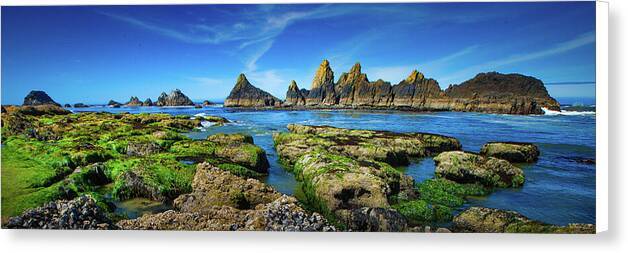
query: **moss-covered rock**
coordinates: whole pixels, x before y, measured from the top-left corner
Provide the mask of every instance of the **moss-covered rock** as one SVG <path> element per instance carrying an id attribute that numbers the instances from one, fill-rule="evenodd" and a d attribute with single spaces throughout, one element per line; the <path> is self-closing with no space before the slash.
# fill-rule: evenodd
<path id="1" fill-rule="evenodd" d="M 404 191 L 412 191 L 412 180 L 387 164 L 368 160 L 357 160 L 324 152 L 311 152 L 302 156 L 295 165 L 293 171 L 299 180 L 303 181 L 305 194 L 309 201 L 316 205 L 322 212 L 329 213 L 342 209 L 352 209 L 364 207 L 388 207 L 388 196 Z"/>
<path id="2" fill-rule="evenodd" d="M 291 124 L 287 126 L 291 133 L 278 133 L 273 136 L 276 149 L 281 158 L 291 165 L 302 155 L 316 149 L 326 150 L 333 153 L 359 159 L 380 161 L 393 165 L 407 165 L 411 157 L 421 157 L 433 155 L 445 151 L 461 149 L 459 141 L 454 138 L 440 135 L 421 133 L 396 133 L 385 131 L 357 130 L 338 128 L 326 126 L 310 126 Z"/>
<path id="3" fill-rule="evenodd" d="M 223 170 L 208 163 L 202 163 L 197 166 L 193 182 L 192 183 L 193 192 L 178 197 L 174 202 L 174 206 L 179 210 L 187 212 L 199 212 L 206 208 L 213 206 L 229 206 L 240 209 L 250 209 L 259 204 L 267 204 L 278 198 L 280 194 L 270 187 L 255 179 L 245 179 Z"/>
<path id="4" fill-rule="evenodd" d="M 481 155 L 499 158 L 512 162 L 517 163 L 529 163 L 537 161 L 540 154 L 540 152 L 537 146 L 531 143 L 509 142 L 490 142 L 482 146 L 480 153 Z"/>
<path id="5" fill-rule="evenodd" d="M 460 183 L 479 183 L 488 187 L 519 187 L 523 185 L 525 178 L 522 170 L 514 166 L 505 160 L 491 157 L 484 157 L 480 155 L 468 152 L 455 151 L 444 152 L 435 157 L 434 160 L 436 165 L 435 174 L 438 177 L 445 178 Z"/>
<path id="6" fill-rule="evenodd" d="M 259 177 L 268 169 L 268 162 L 262 149 L 253 145 L 251 136 L 227 135 L 210 140 L 192 140 L 179 133 L 192 131 L 201 126 L 202 121 L 228 122 L 225 118 L 207 116 L 202 118 L 185 115 L 174 116 L 166 114 L 119 114 L 86 112 L 74 114 L 41 112 L 33 113 L 30 107 L 4 108 L 2 115 L 2 141 L 3 145 L 2 160 L 2 219 L 4 223 L 9 216 L 14 216 L 29 208 L 62 198 L 70 199 L 85 193 L 94 193 L 95 199 L 109 193 L 119 201 L 140 196 L 169 203 L 181 194 L 190 193 L 196 163 L 211 161 L 220 168 L 245 177 Z M 94 192 L 101 184 L 114 183 L 108 192 Z"/>
<path id="7" fill-rule="evenodd" d="M 192 186 L 193 193 L 182 195 L 173 202 L 177 210 L 170 210 L 162 213 L 145 215 L 139 218 L 131 220 L 123 220 L 117 223 L 120 228 L 125 229 L 176 230 L 191 230 L 228 231 L 239 230 L 252 231 L 335 231 L 334 227 L 329 225 L 326 219 L 317 213 L 309 213 L 299 206 L 295 198 L 280 194 L 270 187 L 254 179 L 244 179 L 222 170 L 208 163 L 203 163 L 198 165 Z"/>
<path id="8" fill-rule="evenodd" d="M 516 212 L 482 207 L 472 207 L 457 215 L 453 220 L 454 224 L 454 231 L 459 232 L 490 233 L 595 233 L 595 226 L 591 224 L 570 224 L 566 226 L 558 226 L 546 224 L 538 221 L 532 220 Z"/>

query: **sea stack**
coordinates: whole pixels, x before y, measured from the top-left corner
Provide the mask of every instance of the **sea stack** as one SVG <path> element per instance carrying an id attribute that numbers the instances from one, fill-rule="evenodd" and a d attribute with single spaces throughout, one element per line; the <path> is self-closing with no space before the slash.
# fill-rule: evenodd
<path id="1" fill-rule="evenodd" d="M 273 96 L 269 93 L 258 88 L 254 86 L 249 82 L 244 74 L 239 74 L 236 84 L 225 101 L 223 106 L 230 107 L 258 107 L 281 106 L 282 101 L 277 98 Z"/>
<path id="2" fill-rule="evenodd" d="M 319 105 L 327 105 L 327 106 L 336 104 L 336 95 L 334 81 L 334 74 L 331 68 L 328 60 L 323 60 L 315 74 L 311 87 L 310 91 L 306 99 L 306 105 L 318 106 Z"/>
<path id="3" fill-rule="evenodd" d="M 152 106 L 154 105 L 153 101 L 149 98 L 147 98 L 142 104 L 142 106 Z"/>
<path id="4" fill-rule="evenodd" d="M 560 104 L 553 98 L 548 93 L 542 81 L 533 77 L 519 74 L 503 74 L 496 72 L 490 72 L 486 73 L 479 73 L 473 78 L 464 82 L 459 85 L 452 85 L 444 91 L 452 100 L 452 110 L 461 111 L 471 111 L 512 114 L 543 114 L 542 107 L 552 110 L 560 110 Z"/>
<path id="5" fill-rule="evenodd" d="M 154 105 L 161 106 L 193 106 L 194 104 L 192 100 L 181 92 L 179 89 L 175 89 L 169 94 L 164 93 L 166 92 L 162 92 L 157 101 Z"/>
<path id="6" fill-rule="evenodd" d="M 143 103 L 140 101 L 138 97 L 134 96 L 132 96 L 129 101 L 124 105 L 127 106 L 142 106 Z"/>
<path id="7" fill-rule="evenodd" d="M 24 99 L 23 104 L 25 106 L 47 105 L 53 105 L 61 107 L 61 105 L 56 102 L 47 94 L 43 91 L 36 90 L 32 90 Z"/>
<path id="8" fill-rule="evenodd" d="M 290 86 L 289 84 L 288 90 L 286 94 L 286 100 L 284 104 L 286 106 L 304 106 L 306 103 L 306 97 L 308 96 L 309 92 L 308 90 L 304 89 L 300 90 L 298 86 L 297 85 L 296 81 L 292 80 Z"/>

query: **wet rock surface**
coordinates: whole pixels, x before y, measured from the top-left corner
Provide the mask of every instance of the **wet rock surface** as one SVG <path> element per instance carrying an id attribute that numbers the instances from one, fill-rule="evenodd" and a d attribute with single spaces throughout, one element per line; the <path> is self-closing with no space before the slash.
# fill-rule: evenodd
<path id="1" fill-rule="evenodd" d="M 349 231 L 381 232 L 399 232 L 407 230 L 407 221 L 403 216 L 393 209 L 383 208 L 374 208 L 364 207 L 362 208 L 347 210 L 341 210 L 337 212 L 337 216 L 346 224 Z"/>
<path id="2" fill-rule="evenodd" d="M 491 142 L 482 146 L 480 154 L 486 156 L 494 157 L 506 160 L 510 162 L 519 163 L 529 163 L 537 161 L 540 154 L 540 152 L 537 146 L 531 143 L 505 142 Z"/>
<path id="3" fill-rule="evenodd" d="M 459 141 L 454 138 L 440 135 L 423 133 L 396 133 L 384 131 L 359 130 L 345 129 L 326 126 L 312 126 L 291 124 L 287 126 L 291 133 L 282 133 L 274 135 L 276 148 L 281 158 L 291 163 L 305 153 L 319 149 L 346 156 L 386 162 L 392 165 L 407 165 L 411 157 L 423 157 L 433 155 L 443 151 L 457 150 L 461 148 Z"/>
<path id="4" fill-rule="evenodd" d="M 10 218 L 6 224 L 6 228 L 15 229 L 81 229 L 85 230 L 92 229 L 117 229 L 117 226 L 108 218 L 103 210 L 97 205 L 95 200 L 89 195 L 85 195 L 72 200 L 62 200 L 51 202 L 40 207 L 25 211 L 22 215 Z"/>
<path id="5" fill-rule="evenodd" d="M 558 226 L 546 224 L 541 222 L 532 220 L 516 212 L 482 207 L 471 207 L 453 218 L 454 227 L 453 228 L 455 232 L 491 233 L 572 233 L 581 234 L 579 233 L 590 234 L 595 233 L 595 225 L 589 224 L 570 224 L 566 226 Z"/>
<path id="6" fill-rule="evenodd" d="M 444 152 L 433 158 L 436 165 L 435 176 L 448 179 L 460 183 L 479 183 L 488 187 L 519 187 L 524 184 L 525 178 L 523 171 L 505 160 L 491 157 L 485 157 L 474 153 L 459 151 L 452 151 L 448 152 Z"/>
<path id="7" fill-rule="evenodd" d="M 180 196 L 175 202 L 176 209 L 157 214 L 148 215 L 132 220 L 123 220 L 117 223 L 123 229 L 190 230 L 223 231 L 234 231 L 238 230 L 253 231 L 335 231 L 334 227 L 328 224 L 325 218 L 316 213 L 309 213 L 299 206 L 295 198 L 280 194 L 268 186 L 254 179 L 243 179 L 215 167 L 207 163 L 198 165 L 193 185 L 193 193 Z"/>

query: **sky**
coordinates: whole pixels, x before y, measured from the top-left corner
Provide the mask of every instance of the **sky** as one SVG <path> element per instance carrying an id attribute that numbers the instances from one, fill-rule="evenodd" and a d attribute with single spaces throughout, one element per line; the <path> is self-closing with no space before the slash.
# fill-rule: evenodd
<path id="1" fill-rule="evenodd" d="M 492 71 L 530 75 L 543 81 L 551 95 L 558 98 L 595 97 L 595 2 L 530 2 L 526 3 L 429 3 L 407 4 L 331 4 L 99 6 L 1 7 L 1 78 L 2 104 L 21 104 L 25 95 L 31 90 L 44 90 L 59 103 L 105 103 L 110 99 L 125 103 L 132 96 L 156 99 L 159 94 L 178 88 L 195 101 L 209 100 L 221 101 L 228 95 L 239 73 L 244 73 L 252 84 L 283 99 L 290 81 L 295 80 L 300 88 L 310 88 L 315 71 L 323 59 L 328 59 L 337 80 L 342 72 L 347 72 L 354 63 L 359 62 L 370 80 L 382 79 L 395 84 L 404 79 L 415 69 L 438 81 L 442 89 L 474 77 L 477 73 Z"/>

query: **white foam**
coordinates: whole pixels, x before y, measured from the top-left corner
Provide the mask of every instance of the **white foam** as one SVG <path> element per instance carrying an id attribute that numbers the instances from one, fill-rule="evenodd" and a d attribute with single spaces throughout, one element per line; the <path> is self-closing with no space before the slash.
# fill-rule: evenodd
<path id="1" fill-rule="evenodd" d="M 568 111 L 564 110 L 558 111 L 550 110 L 544 107 L 541 109 L 544 111 L 545 115 L 550 116 L 564 115 L 565 116 L 577 116 L 594 115 L 597 113 L 593 111 Z"/>
<path id="2" fill-rule="evenodd" d="M 205 121 L 201 121 L 201 124 L 203 128 L 207 128 L 212 126 L 216 124 L 215 122 Z"/>

